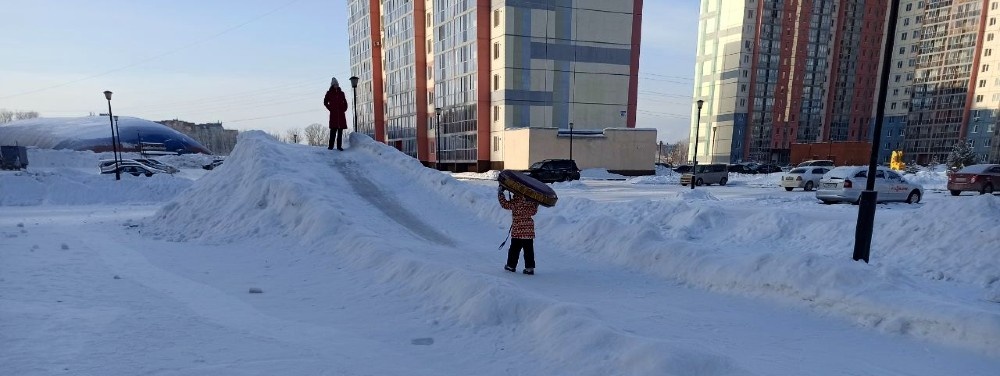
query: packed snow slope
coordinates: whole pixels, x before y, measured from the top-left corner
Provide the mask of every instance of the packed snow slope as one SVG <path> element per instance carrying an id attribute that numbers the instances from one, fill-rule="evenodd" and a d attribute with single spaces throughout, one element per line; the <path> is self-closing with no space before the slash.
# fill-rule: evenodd
<path id="1" fill-rule="evenodd" d="M 993 245 L 1000 244 L 1000 197 L 981 196 L 959 201 L 939 200 L 917 205 L 880 204 L 873 239 L 871 265 L 850 260 L 857 209 L 851 205 L 823 206 L 802 210 L 811 195 L 776 195 L 741 205 L 723 202 L 704 189 L 666 195 L 665 199 L 608 205 L 581 198 L 563 198 L 555 208 L 541 210 L 536 217 L 538 276 L 504 275 L 502 252 L 496 249 L 508 230 L 509 214 L 496 204 L 496 188 L 459 182 L 363 135 L 351 134 L 349 151 L 339 153 L 311 147 L 280 144 L 261 132 L 244 132 L 226 164 L 201 179 L 143 223 L 144 232 L 159 239 L 214 244 L 273 239 L 287 240 L 289 257 L 334 260 L 338 270 L 373 274 L 379 286 L 350 286 L 359 289 L 390 289 L 421 298 L 426 308 L 472 328 L 518 327 L 516 338 L 528 352 L 547 361 L 537 367 L 560 374 L 686 374 L 719 375 L 756 373 L 775 360 L 679 341 L 657 327 L 661 318 L 647 317 L 630 323 L 638 327 L 624 330 L 605 318 L 630 291 L 615 291 L 615 280 L 585 281 L 588 273 L 621 275 L 620 270 L 641 274 L 643 283 L 663 284 L 654 291 L 677 285 L 794 306 L 888 336 L 964 349 L 991 358 L 1000 356 L 1000 256 Z M 580 289 L 600 291 L 594 298 L 608 301 L 584 305 L 545 291 L 549 282 L 573 283 L 566 275 L 579 275 Z M 650 309 L 667 304 L 650 296 Z M 806 369 L 806 374 L 820 374 L 832 370 Z M 643 304 L 631 296 L 628 304 Z"/>

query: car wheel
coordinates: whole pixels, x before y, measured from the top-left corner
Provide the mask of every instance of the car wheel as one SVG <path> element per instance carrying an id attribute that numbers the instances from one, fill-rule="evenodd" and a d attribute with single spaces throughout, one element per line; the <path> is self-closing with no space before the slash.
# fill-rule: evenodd
<path id="1" fill-rule="evenodd" d="M 915 190 L 909 194 L 907 198 L 906 203 L 911 204 L 915 204 L 919 202 L 921 198 L 919 192 Z"/>
<path id="2" fill-rule="evenodd" d="M 703 179 L 699 178 L 698 177 L 695 184 L 698 186 L 703 186 L 704 184 L 704 183 Z"/>
<path id="3" fill-rule="evenodd" d="M 983 194 L 992 194 L 994 190 L 992 184 L 988 183 L 989 184 L 984 185 L 980 193 Z"/>
<path id="4" fill-rule="evenodd" d="M 153 173 L 145 173 L 146 178 L 147 177 L 149 177 L 153 176 Z"/>
<path id="5" fill-rule="evenodd" d="M 954 196 L 959 196 L 961 193 L 961 191 L 959 190 L 950 190 L 951 195 Z"/>
<path id="6" fill-rule="evenodd" d="M 724 177 L 724 178 L 721 179 L 719 183 L 721 186 L 725 186 L 727 184 L 728 180 L 728 179 Z"/>
<path id="7" fill-rule="evenodd" d="M 825 200 L 821 200 L 822 204 L 829 205 L 831 205 L 835 202 L 833 201 Z"/>
<path id="8" fill-rule="evenodd" d="M 814 185 L 812 181 L 808 181 L 805 186 L 804 189 L 806 191 L 812 191 L 814 187 Z"/>
<path id="9" fill-rule="evenodd" d="M 784 188 L 786 191 L 790 191 L 789 192 L 793 190 L 795 188 L 791 187 L 786 187 Z"/>
<path id="10" fill-rule="evenodd" d="M 134 176 L 139 176 L 140 174 L 141 173 L 134 172 L 130 174 Z"/>

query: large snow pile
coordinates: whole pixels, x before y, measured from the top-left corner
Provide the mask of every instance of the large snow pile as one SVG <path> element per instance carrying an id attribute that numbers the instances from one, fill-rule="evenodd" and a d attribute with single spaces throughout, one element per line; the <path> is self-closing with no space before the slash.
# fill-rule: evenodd
<path id="1" fill-rule="evenodd" d="M 539 233 L 551 242 L 576 249 L 581 257 L 631 268 L 701 288 L 792 303 L 881 330 L 1000 354 L 1000 314 L 993 300 L 1000 285 L 1000 257 L 990 244 L 1000 244 L 1000 233 L 989 226 L 1000 221 L 1000 198 L 985 196 L 969 200 L 913 206 L 884 206 L 877 216 L 871 265 L 850 260 L 857 209 L 849 205 L 827 207 L 817 212 L 786 210 L 809 195 L 763 197 L 756 205 L 734 207 L 703 189 L 660 200 L 607 204 L 579 198 L 563 198 L 555 208 L 540 211 L 536 218 Z M 594 373 L 665 374 L 691 371 L 673 362 L 682 359 L 709 367 L 702 374 L 740 373 L 728 360 L 706 352 L 680 348 L 609 330 L 584 311 L 513 291 L 510 286 L 465 270 L 483 260 L 453 246 L 503 238 L 510 216 L 496 204 L 496 187 L 461 183 L 361 134 L 351 134 L 352 149 L 342 154 L 305 146 L 280 144 L 261 132 L 244 132 L 224 167 L 200 180 L 144 224 L 157 238 L 223 243 L 244 239 L 283 237 L 308 249 L 321 249 L 341 267 L 376 274 L 380 282 L 425 298 L 429 308 L 442 310 L 455 320 L 476 327 L 515 322 L 531 327 L 530 346 L 542 357 L 579 361 L 591 358 L 594 350 L 582 344 L 615 343 L 603 361 L 593 360 Z M 745 179 L 772 185 L 780 173 Z M 384 233 L 386 217 L 406 231 Z M 939 283 L 953 284 L 941 290 Z"/>

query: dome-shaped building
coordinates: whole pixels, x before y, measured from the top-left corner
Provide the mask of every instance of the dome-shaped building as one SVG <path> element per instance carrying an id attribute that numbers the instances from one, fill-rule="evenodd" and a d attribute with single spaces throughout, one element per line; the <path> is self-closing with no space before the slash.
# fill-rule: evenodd
<path id="1" fill-rule="evenodd" d="M 89 116 L 73 118 L 39 118 L 16 121 L 0 126 L 0 144 L 5 145 L 35 146 L 40 148 L 55 149 L 88 150 L 98 152 L 112 151 L 111 125 L 108 116 Z M 192 153 L 212 154 L 212 152 L 194 139 L 167 126 L 151 121 L 134 117 L 120 116 L 118 120 L 119 143 L 124 152 L 139 152 L 142 145 L 155 145 L 158 151 L 181 154 Z"/>

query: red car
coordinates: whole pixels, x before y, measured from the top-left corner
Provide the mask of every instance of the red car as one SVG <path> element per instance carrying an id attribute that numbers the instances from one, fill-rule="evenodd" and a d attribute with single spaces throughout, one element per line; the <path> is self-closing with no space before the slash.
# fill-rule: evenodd
<path id="1" fill-rule="evenodd" d="M 953 196 L 958 196 L 964 191 L 973 191 L 982 194 L 992 194 L 996 189 L 1000 188 L 1000 164 L 979 164 L 967 166 L 960 170 L 951 174 L 948 178 L 947 188 Z"/>

